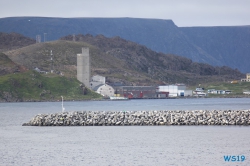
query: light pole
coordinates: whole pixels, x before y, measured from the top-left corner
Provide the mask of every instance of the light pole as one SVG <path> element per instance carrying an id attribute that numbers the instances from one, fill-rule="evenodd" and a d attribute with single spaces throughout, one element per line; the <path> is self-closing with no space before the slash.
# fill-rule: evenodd
<path id="1" fill-rule="evenodd" d="M 65 108 L 63 106 L 63 96 L 61 96 L 62 100 L 62 112 L 64 112 Z"/>
<path id="2" fill-rule="evenodd" d="M 51 73 L 53 73 L 54 66 L 53 61 L 53 54 L 51 49 L 50 53 L 51 57 Z"/>
<path id="3" fill-rule="evenodd" d="M 48 33 L 44 33 L 44 42 L 46 42 L 46 34 Z"/>

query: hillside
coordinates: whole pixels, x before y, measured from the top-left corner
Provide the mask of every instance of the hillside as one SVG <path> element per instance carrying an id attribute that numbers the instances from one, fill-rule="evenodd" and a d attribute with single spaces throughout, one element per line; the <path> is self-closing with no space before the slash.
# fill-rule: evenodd
<path id="1" fill-rule="evenodd" d="M 249 98 L 250 96 L 246 94 L 243 94 L 244 91 L 250 91 L 250 83 L 248 82 L 240 82 L 235 84 L 227 83 L 222 83 L 208 84 L 203 87 L 207 90 L 209 89 L 224 90 L 229 90 L 233 91 L 229 94 L 223 94 L 225 95 L 219 94 L 209 94 L 209 97 L 242 97 Z"/>
<path id="2" fill-rule="evenodd" d="M 20 34 L 14 33 L 4 33 L 0 32 L 0 52 L 5 52 L 3 51 L 11 50 L 19 48 L 30 45 L 35 43 L 35 40 L 24 36 Z"/>
<path id="3" fill-rule="evenodd" d="M 90 35 L 75 35 L 75 41 L 85 42 L 95 46 L 107 54 L 111 55 L 115 58 L 122 60 L 129 68 L 146 74 L 146 76 L 156 80 L 162 81 L 168 83 L 173 83 L 180 82 L 193 84 L 197 84 L 197 82 L 210 82 L 234 79 L 239 79 L 245 76 L 238 71 L 225 66 L 221 67 L 214 67 L 210 65 L 202 63 L 193 62 L 192 60 L 179 56 L 168 54 L 158 53 L 149 49 L 146 47 L 133 42 L 127 41 L 118 37 L 111 38 L 107 38 L 102 35 L 99 35 L 95 37 Z M 73 36 L 67 36 L 60 39 L 65 40 L 72 41 Z"/>
<path id="4" fill-rule="evenodd" d="M 80 82 L 73 78 L 69 78 L 53 75 L 42 75 L 37 72 L 33 71 L 29 71 L 21 73 L 5 75 L 0 77 L 0 102 L 10 102 L 33 101 L 57 101 L 61 100 L 61 96 L 64 96 L 64 100 L 82 100 L 100 98 L 100 95 L 93 92 L 82 86 Z"/>
<path id="5" fill-rule="evenodd" d="M 18 65 L 8 58 L 8 56 L 2 53 L 0 53 L 0 76 L 3 75 L 10 74 L 14 73 L 23 72 L 27 70 L 24 66 L 20 65 Z"/>
<path id="6" fill-rule="evenodd" d="M 157 53 L 142 45 L 122 39 L 119 37 L 109 38 L 99 35 L 94 37 L 90 35 L 79 35 L 75 36 L 76 42 L 73 41 L 73 35 L 67 36 L 57 41 L 43 43 L 39 43 L 15 50 L 4 52 L 11 60 L 20 65 L 23 65 L 29 69 L 33 69 L 36 67 L 44 71 L 50 71 L 52 67 L 50 56 L 50 50 L 53 50 L 54 61 L 53 69 L 58 73 L 62 73 L 67 77 L 76 77 L 76 54 L 81 52 L 81 48 L 85 46 L 90 47 L 91 65 L 91 69 L 92 75 L 98 74 L 107 77 L 107 81 L 112 82 L 122 82 L 127 85 L 156 85 L 170 83 L 183 83 L 197 85 L 200 83 L 209 82 L 228 81 L 245 77 L 245 76 L 237 70 L 234 70 L 228 67 L 214 67 L 210 65 L 198 63 L 183 57 L 170 54 Z"/>
<path id="7" fill-rule="evenodd" d="M 81 34 L 90 34 L 94 36 L 101 34 L 107 37 L 113 37 L 118 36 L 145 46 L 157 52 L 162 52 L 168 54 L 173 54 L 189 58 L 190 59 L 195 62 L 207 63 L 216 66 L 227 66 L 238 69 L 242 72 L 250 72 L 250 66 L 246 65 L 247 57 L 249 53 L 250 43 L 250 26 L 238 27 L 195 27 L 181 28 L 176 26 L 172 20 L 148 19 L 124 18 L 55 18 L 33 17 L 12 17 L 8 18 L 0 18 L 0 32 L 16 32 L 34 39 L 36 35 L 41 35 L 42 40 L 45 32 L 46 34 L 46 40 L 56 40 L 66 35 Z"/>

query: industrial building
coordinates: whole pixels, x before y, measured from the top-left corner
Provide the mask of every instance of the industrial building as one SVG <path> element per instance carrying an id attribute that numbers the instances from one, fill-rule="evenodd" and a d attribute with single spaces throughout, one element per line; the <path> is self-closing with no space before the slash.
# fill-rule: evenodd
<path id="1" fill-rule="evenodd" d="M 106 84 L 102 84 L 100 85 L 99 85 L 93 88 L 93 90 L 105 97 L 110 97 L 114 96 L 114 92 L 115 92 L 114 88 Z"/>
<path id="2" fill-rule="evenodd" d="M 106 80 L 105 77 L 97 75 L 93 76 L 92 77 L 90 83 L 90 88 L 94 91 L 100 94 L 105 97 L 113 97 L 114 95 L 114 90 L 112 86 L 106 84 Z"/>
<path id="3" fill-rule="evenodd" d="M 131 99 L 132 98 L 157 98 L 156 92 L 156 88 L 152 86 L 121 86 L 119 87 L 114 87 L 116 96 L 121 96 L 126 97 Z"/>
<path id="4" fill-rule="evenodd" d="M 191 96 L 193 95 L 192 90 L 186 90 L 186 86 L 183 84 L 179 84 L 175 85 L 165 85 L 156 87 L 154 86 L 114 86 L 115 92 L 115 96 L 119 96 L 126 97 L 131 99 L 140 98 L 160 98 L 179 97 L 186 97 Z"/>
<path id="5" fill-rule="evenodd" d="M 157 92 L 167 92 L 169 93 L 169 97 L 176 97 L 180 96 L 183 97 L 192 96 L 192 90 L 186 90 L 186 86 L 183 84 L 178 84 L 174 85 L 168 85 L 158 86 L 156 93 Z"/>
<path id="6" fill-rule="evenodd" d="M 112 86 L 105 84 L 101 84 L 101 80 L 105 80 L 103 79 L 98 79 L 102 77 L 98 75 L 97 79 L 93 79 L 92 83 L 91 84 L 94 85 L 93 83 L 96 83 L 97 86 L 96 86 L 91 89 L 95 91 L 98 93 L 104 95 L 102 96 L 106 96 L 113 97 L 111 96 L 119 97 L 123 97 L 131 99 L 154 99 L 158 98 L 179 97 L 185 97 L 192 96 L 193 93 L 192 90 L 186 90 L 186 86 L 184 84 L 172 85 L 167 85 L 155 87 L 155 86 Z M 94 82 L 96 81 L 93 80 L 99 80 L 99 81 Z M 99 84 L 98 86 L 97 84 L 98 82 Z"/>
<path id="7" fill-rule="evenodd" d="M 229 94 L 233 91 L 229 90 L 219 90 L 213 89 L 209 89 L 208 88 L 207 93 L 216 94 Z"/>
<path id="8" fill-rule="evenodd" d="M 77 54 L 77 79 L 81 82 L 87 87 L 90 88 L 90 62 L 89 49 L 88 47 L 84 47 L 82 48 L 82 52 L 81 54 Z"/>
<path id="9" fill-rule="evenodd" d="M 150 86 L 122 86 L 121 84 L 117 84 L 107 85 L 105 82 L 105 77 L 97 75 L 96 75 L 91 78 L 90 87 L 92 90 L 106 97 L 117 97 L 134 98 L 134 99 L 137 98 L 167 98 L 168 96 L 168 92 L 156 92 L 156 87 Z"/>

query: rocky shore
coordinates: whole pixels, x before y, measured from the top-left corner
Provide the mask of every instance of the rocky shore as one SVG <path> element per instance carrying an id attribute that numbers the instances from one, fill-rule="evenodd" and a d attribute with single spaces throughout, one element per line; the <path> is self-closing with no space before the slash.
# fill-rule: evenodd
<path id="1" fill-rule="evenodd" d="M 92 111 L 70 112 L 66 112 L 50 114 L 38 114 L 27 123 L 24 123 L 23 126 L 132 126 L 136 125 L 140 126 L 147 125 L 250 125 L 250 110 L 210 110 L 212 111 L 204 110 L 200 110 L 186 111 L 176 110 L 174 111 L 111 111 Z"/>

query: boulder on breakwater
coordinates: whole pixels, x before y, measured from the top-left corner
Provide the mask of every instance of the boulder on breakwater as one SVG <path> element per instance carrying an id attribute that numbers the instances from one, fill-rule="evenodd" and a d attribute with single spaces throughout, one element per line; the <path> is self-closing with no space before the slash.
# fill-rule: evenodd
<path id="1" fill-rule="evenodd" d="M 194 110 L 192 111 L 125 111 L 92 111 L 70 112 L 66 112 L 50 114 L 38 114 L 27 123 L 24 123 L 23 126 L 130 126 L 159 125 L 250 125 L 250 110 L 239 110 L 235 111 L 231 110 L 220 111 L 216 110 L 209 111 L 205 110 Z"/>
<path id="2" fill-rule="evenodd" d="M 27 123 L 24 123 L 23 126 L 116 126 L 153 125 L 250 125 L 250 110 L 223 110 L 225 111 L 217 110 L 210 110 L 212 111 L 204 110 L 182 111 L 174 111 L 116 111 L 92 111 L 70 112 L 66 112 L 50 114 L 38 114 Z"/>

